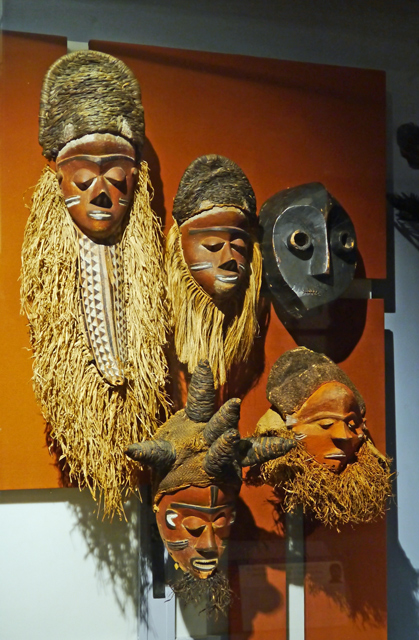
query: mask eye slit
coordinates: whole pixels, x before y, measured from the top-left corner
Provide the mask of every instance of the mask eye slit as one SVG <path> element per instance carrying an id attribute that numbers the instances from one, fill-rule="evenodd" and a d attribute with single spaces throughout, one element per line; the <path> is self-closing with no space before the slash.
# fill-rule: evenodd
<path id="1" fill-rule="evenodd" d="M 84 191 L 88 189 L 96 178 L 94 177 L 84 181 L 75 181 L 74 183 L 77 187 L 79 190 Z"/>
<path id="2" fill-rule="evenodd" d="M 247 256 L 247 248 L 243 246 L 238 245 L 233 243 L 231 243 L 231 249 L 235 250 L 238 253 L 242 256 L 245 257 Z"/>
<path id="3" fill-rule="evenodd" d="M 306 232 L 297 228 L 289 237 L 288 242 L 289 247 L 295 250 L 300 251 L 305 251 L 312 246 L 312 241 L 310 235 Z"/>
<path id="4" fill-rule="evenodd" d="M 184 525 L 186 529 L 192 536 L 196 537 L 200 537 L 204 531 L 206 525 L 203 525 L 198 527 L 186 526 Z"/>
<path id="5" fill-rule="evenodd" d="M 214 253 L 219 251 L 223 248 L 224 244 L 224 242 L 220 242 L 222 243 L 210 244 L 203 244 L 202 246 L 209 251 Z"/>
<path id="6" fill-rule="evenodd" d="M 127 190 L 127 181 L 125 177 L 123 180 L 117 180 L 113 178 L 106 176 L 105 176 L 107 181 L 120 191 L 125 194 L 126 194 Z"/>

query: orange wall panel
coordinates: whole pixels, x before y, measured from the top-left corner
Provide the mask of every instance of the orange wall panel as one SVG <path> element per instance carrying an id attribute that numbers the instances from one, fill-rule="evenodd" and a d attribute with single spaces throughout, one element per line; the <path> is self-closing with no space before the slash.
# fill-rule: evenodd
<path id="1" fill-rule="evenodd" d="M 35 401 L 31 383 L 32 369 L 26 318 L 20 316 L 19 284 L 20 254 L 28 211 L 25 205 L 30 203 L 31 189 L 36 183 L 45 164 L 38 141 L 38 116 L 40 92 L 44 74 L 53 61 L 66 52 L 66 40 L 62 38 L 3 32 L 1 43 L 2 55 L 0 85 L 1 114 L 0 123 L 0 197 L 1 232 L 0 241 L 0 297 L 1 303 L 0 326 L 0 412 L 1 418 L 0 441 L 0 489 L 21 489 L 55 487 L 59 486 L 59 477 L 46 447 L 44 431 L 45 425 Z"/>

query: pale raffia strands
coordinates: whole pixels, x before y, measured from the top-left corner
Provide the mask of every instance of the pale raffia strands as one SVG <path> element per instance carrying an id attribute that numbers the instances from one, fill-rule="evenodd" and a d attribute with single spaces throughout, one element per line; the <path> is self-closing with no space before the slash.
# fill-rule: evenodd
<path id="1" fill-rule="evenodd" d="M 192 276 L 184 259 L 181 243 L 181 237 L 178 225 L 175 221 L 168 234 L 166 244 L 166 266 L 168 286 L 168 296 L 170 301 L 176 353 L 180 362 L 187 364 L 189 372 L 192 373 L 200 360 L 208 360 L 213 372 L 216 387 L 226 382 L 228 372 L 234 362 L 245 361 L 250 354 L 254 339 L 258 331 L 257 310 L 261 282 L 262 266 L 261 252 L 258 243 L 254 242 L 249 282 L 240 311 L 225 328 L 225 316 L 221 310 L 216 307 L 208 294 L 200 287 Z"/>
<path id="2" fill-rule="evenodd" d="M 304 513 L 311 513 L 324 524 L 339 530 L 339 526 L 350 523 L 355 524 L 371 522 L 383 516 L 386 510 L 388 499 L 392 496 L 391 483 L 390 459 L 377 451 L 370 441 L 366 441 L 358 452 L 356 462 L 350 464 L 339 474 L 335 474 L 314 460 L 301 443 L 284 456 L 261 465 L 261 476 L 266 483 L 274 487 L 281 501 L 279 506 L 285 512 L 293 512 L 301 503 Z M 289 429 L 276 430 L 275 435 L 286 437 L 290 437 Z"/>
<path id="3" fill-rule="evenodd" d="M 128 332 L 128 359 L 126 371 L 126 384 L 122 387 L 112 387 L 102 378 L 94 364 L 83 329 L 77 266 L 78 254 L 74 227 L 60 191 L 55 172 L 49 167 L 45 168 L 35 189 L 22 250 L 21 294 L 22 310 L 28 317 L 33 355 L 33 383 L 35 393 L 52 438 L 57 443 L 68 466 L 70 478 L 78 481 L 80 488 L 88 486 L 94 497 L 103 502 L 104 515 L 123 514 L 123 495 L 136 488 L 137 474 L 134 464 L 126 459 L 124 451 L 128 445 L 152 435 L 158 426 L 156 417 L 162 405 L 167 411 L 167 400 L 164 392 L 166 365 L 163 349 L 166 339 L 167 317 L 159 224 L 150 207 L 148 167 L 142 162 L 129 222 L 122 238 L 124 259 L 125 296 Z"/>

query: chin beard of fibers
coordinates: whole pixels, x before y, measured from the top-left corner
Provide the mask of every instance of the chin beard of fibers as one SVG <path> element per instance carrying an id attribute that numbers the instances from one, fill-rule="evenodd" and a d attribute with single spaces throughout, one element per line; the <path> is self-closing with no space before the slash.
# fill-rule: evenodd
<path id="1" fill-rule="evenodd" d="M 196 281 L 191 274 L 184 258 L 181 243 L 181 236 L 178 225 L 175 221 L 167 236 L 166 251 L 166 268 L 168 284 L 168 295 L 172 310 L 175 349 L 179 361 L 188 365 L 188 371 L 192 374 L 200 360 L 208 360 L 213 372 L 216 387 L 225 383 L 228 372 L 234 362 L 245 361 L 249 356 L 258 327 L 256 312 L 259 298 L 262 269 L 262 259 L 258 243 L 254 241 L 249 281 L 244 297 L 238 304 L 238 313 L 234 316 L 226 327 L 226 316 L 214 303 L 211 298 Z M 236 301 L 232 298 L 231 305 Z"/>
<path id="2" fill-rule="evenodd" d="M 281 512 L 292 512 L 302 503 L 304 513 L 311 513 L 325 525 L 337 528 L 341 525 L 371 522 L 383 516 L 386 510 L 387 500 L 392 496 L 391 483 L 390 459 L 379 452 L 368 439 L 356 454 L 356 461 L 347 465 L 345 469 L 339 474 L 332 472 L 313 458 L 300 443 L 283 457 L 261 464 L 260 475 L 264 481 L 275 488 L 275 492 L 280 500 L 278 507 Z M 288 429 L 275 430 L 275 436 L 291 437 Z"/>
<path id="3" fill-rule="evenodd" d="M 184 573 L 180 579 L 170 584 L 171 590 L 186 604 L 199 604 L 205 600 L 206 606 L 199 612 L 204 612 L 208 615 L 214 615 L 215 619 L 220 614 L 225 614 L 228 610 L 231 604 L 232 594 L 227 577 L 222 573 L 215 571 L 212 575 L 204 579 L 199 579 L 189 573 Z"/>
<path id="4" fill-rule="evenodd" d="M 80 295 L 77 240 L 74 225 L 68 212 L 54 171 L 46 166 L 34 191 L 30 216 L 27 223 L 22 251 L 21 296 L 22 311 L 28 317 L 33 357 L 33 384 L 36 397 L 48 426 L 48 433 L 57 445 L 68 468 L 70 480 L 77 479 L 80 488 L 88 486 L 94 498 L 103 501 L 104 513 L 111 516 L 116 512 L 123 515 L 122 496 L 137 487 L 137 472 L 134 463 L 127 460 L 124 451 L 128 445 L 152 435 L 157 427 L 156 417 L 162 407 L 167 411 L 167 399 L 165 395 L 166 364 L 163 349 L 166 340 L 167 320 L 162 259 L 160 225 L 150 206 L 148 166 L 143 161 L 139 169 L 139 180 L 129 218 L 121 243 L 124 272 L 124 293 L 127 328 L 127 358 L 124 384 L 118 387 L 111 386 L 100 374 L 94 362 L 84 331 Z"/>

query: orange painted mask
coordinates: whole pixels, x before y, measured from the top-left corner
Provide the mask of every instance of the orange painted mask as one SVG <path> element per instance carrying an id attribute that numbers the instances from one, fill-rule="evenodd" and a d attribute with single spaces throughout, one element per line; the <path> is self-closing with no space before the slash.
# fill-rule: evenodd
<path id="1" fill-rule="evenodd" d="M 156 508 L 156 519 L 160 534 L 172 558 L 182 569 L 201 579 L 205 579 L 214 573 L 218 566 L 219 560 L 224 551 L 226 541 L 235 518 L 235 504 L 238 492 L 231 488 L 222 488 L 212 485 L 204 488 L 192 486 L 163 496 Z"/>
<path id="2" fill-rule="evenodd" d="M 228 297 L 247 286 L 250 270 L 249 255 L 252 242 L 250 235 L 247 231 L 248 223 L 246 216 L 237 208 L 228 206 L 224 207 L 214 206 L 213 208 L 189 219 L 180 226 L 182 242 L 183 255 L 191 273 L 198 284 L 215 300 L 221 300 Z"/>
<path id="3" fill-rule="evenodd" d="M 356 453 L 365 439 L 363 429 L 364 423 L 359 406 L 353 393 L 347 386 L 339 382 L 334 381 L 323 384 L 307 399 L 297 412 L 287 419 L 293 424 L 292 431 L 296 434 L 296 438 L 302 442 L 308 453 L 312 454 L 316 461 L 325 466 L 332 472 L 339 473 L 350 463 L 354 461 Z"/>

